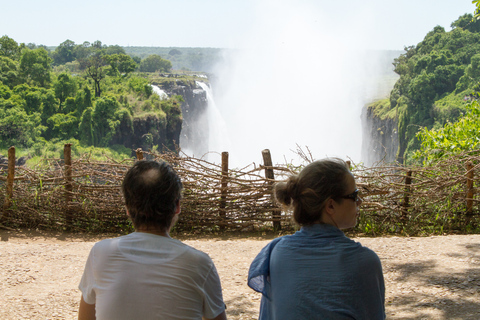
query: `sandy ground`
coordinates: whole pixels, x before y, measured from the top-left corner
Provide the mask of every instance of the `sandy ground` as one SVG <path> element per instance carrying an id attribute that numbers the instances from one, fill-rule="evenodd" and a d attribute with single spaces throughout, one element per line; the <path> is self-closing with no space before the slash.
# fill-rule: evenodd
<path id="1" fill-rule="evenodd" d="M 480 319 L 480 235 L 460 235 L 417 238 L 384 237 L 380 238 L 360 238 L 356 240 L 376 251 L 382 261 L 386 284 L 386 310 L 388 319 Z M 25 231 L 19 232 L 0 230 L 0 319 L 76 319 L 80 294 L 77 288 L 89 250 L 99 237 L 80 235 L 29 232 Z M 192 238 L 181 239 L 186 243 L 209 254 L 215 262 L 222 281 L 228 319 L 257 319 L 260 296 L 247 287 L 246 282 L 249 263 L 272 236 L 241 236 Z"/>

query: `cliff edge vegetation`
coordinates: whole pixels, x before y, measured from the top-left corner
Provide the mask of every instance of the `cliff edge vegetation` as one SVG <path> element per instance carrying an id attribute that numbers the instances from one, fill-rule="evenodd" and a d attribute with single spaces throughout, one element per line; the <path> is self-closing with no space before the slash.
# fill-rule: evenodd
<path id="1" fill-rule="evenodd" d="M 0 38 L 0 154 L 6 154 L 6 149 L 14 145 L 20 153 L 33 161 L 40 157 L 62 157 L 63 143 L 70 142 L 75 155 L 89 153 L 94 156 L 102 154 L 119 159 L 131 156 L 132 149 L 139 148 L 155 150 L 175 150 L 178 145 L 182 121 L 181 105 L 184 97 L 174 94 L 164 98 L 154 93 L 152 83 L 163 84 L 170 87 L 193 84 L 198 77 L 186 73 L 172 74 L 172 63 L 156 54 L 151 54 L 142 58 L 128 55 L 122 47 L 116 45 L 108 46 L 98 42 L 77 44 L 67 39 L 53 50 L 41 45 L 19 43 L 6 35 Z"/>
<path id="2" fill-rule="evenodd" d="M 437 26 L 425 36 L 424 40 L 414 46 L 406 47 L 404 53 L 393 61 L 394 71 L 400 76 L 387 99 L 377 101 L 368 106 L 372 114 L 382 120 L 393 119 L 398 123 L 398 147 L 396 158 L 398 162 L 406 164 L 415 161 L 413 155 L 421 146 L 421 142 L 416 135 L 423 130 L 438 129 L 450 122 L 454 122 L 466 112 L 466 105 L 472 100 L 476 99 L 475 92 L 479 91 L 480 71 L 480 22 L 473 19 L 472 14 L 465 14 L 451 24 L 452 30 L 447 32 L 442 26 Z"/>

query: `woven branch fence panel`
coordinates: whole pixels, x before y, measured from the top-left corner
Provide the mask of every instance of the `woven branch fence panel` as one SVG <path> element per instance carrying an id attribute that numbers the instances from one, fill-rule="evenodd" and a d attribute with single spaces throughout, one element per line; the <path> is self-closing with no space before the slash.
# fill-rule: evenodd
<path id="1" fill-rule="evenodd" d="M 475 197 L 479 183 L 480 157 L 473 153 L 450 157 L 429 167 L 406 167 L 394 164 L 379 164 L 369 168 L 353 164 L 352 173 L 356 179 L 363 201 L 359 223 L 354 232 L 372 235 L 389 233 L 396 234 L 431 234 L 449 232 L 476 232 L 479 224 L 478 201 Z M 9 190 L 9 165 L 0 164 L 0 222 L 3 227 L 14 227 L 103 232 L 124 232 L 132 229 L 127 219 L 120 190 L 123 176 L 136 159 L 126 159 L 122 163 L 111 160 L 95 161 L 85 158 L 69 160 L 66 156 L 64 159 L 45 159 L 44 164 L 33 169 L 22 166 L 15 167 L 14 177 Z M 253 164 L 241 169 L 226 169 L 222 165 L 195 158 L 173 154 L 154 154 L 143 152 L 142 156 L 151 159 L 162 159 L 171 163 L 181 177 L 184 187 L 180 219 L 175 229 L 188 232 L 198 230 L 237 230 L 274 229 L 292 229 L 291 213 L 282 211 L 272 198 L 272 187 L 274 182 L 282 180 L 299 169 L 291 165 L 257 166 Z M 266 170 L 272 170 L 274 178 L 266 178 Z"/>

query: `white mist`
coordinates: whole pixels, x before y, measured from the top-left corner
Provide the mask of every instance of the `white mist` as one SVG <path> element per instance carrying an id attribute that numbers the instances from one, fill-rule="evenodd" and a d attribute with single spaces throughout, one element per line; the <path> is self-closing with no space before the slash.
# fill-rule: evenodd
<path id="1" fill-rule="evenodd" d="M 364 59 L 367 45 L 364 40 L 368 35 L 370 18 L 367 8 L 357 5 L 350 5 L 349 12 L 355 12 L 354 16 L 345 16 L 329 1 L 259 1 L 256 20 L 247 22 L 249 27 L 242 39 L 237 39 L 238 49 L 231 50 L 224 64 L 218 67 L 218 86 L 214 87 L 216 104 L 225 122 L 230 144 L 211 145 L 210 151 L 229 151 L 232 166 L 240 167 L 253 162 L 262 163 L 261 151 L 266 148 L 271 150 L 274 163 L 299 162 L 299 158 L 294 151 L 297 145 L 310 150 L 315 158 L 331 157 L 350 158 L 356 162 L 360 161 L 362 138 L 360 117 L 362 107 L 375 93 L 369 91 L 372 71 L 376 70 L 375 66 L 366 64 Z"/>
<path id="2" fill-rule="evenodd" d="M 212 161 L 218 164 L 221 160 L 221 152 L 229 150 L 232 148 L 229 138 L 227 127 L 225 122 L 217 107 L 212 90 L 207 84 L 197 81 L 197 85 L 201 87 L 206 93 L 208 104 L 206 113 L 206 117 L 203 118 L 202 124 L 198 124 L 204 127 L 202 129 L 208 131 L 208 149 L 203 151 L 206 155 L 206 160 Z"/>

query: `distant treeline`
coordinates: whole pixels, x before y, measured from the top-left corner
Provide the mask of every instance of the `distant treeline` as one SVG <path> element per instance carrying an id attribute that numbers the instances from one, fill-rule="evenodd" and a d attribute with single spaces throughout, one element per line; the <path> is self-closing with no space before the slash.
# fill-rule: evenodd
<path id="1" fill-rule="evenodd" d="M 168 47 L 123 47 L 126 53 L 133 56 L 137 56 L 143 58 L 153 54 L 159 55 L 163 58 L 171 61 L 173 70 L 185 70 L 209 72 L 213 72 L 216 64 L 224 59 L 223 56 L 226 49 L 212 48 Z"/>
<path id="2" fill-rule="evenodd" d="M 151 55 L 157 55 L 171 62 L 173 70 L 191 71 L 210 72 L 214 72 L 214 67 L 218 62 L 223 61 L 225 52 L 228 52 L 228 49 L 214 48 L 186 47 L 157 47 L 135 46 L 126 46 L 121 47 L 126 54 L 139 60 L 144 59 Z M 58 48 L 55 46 L 44 47 L 53 53 Z"/>

